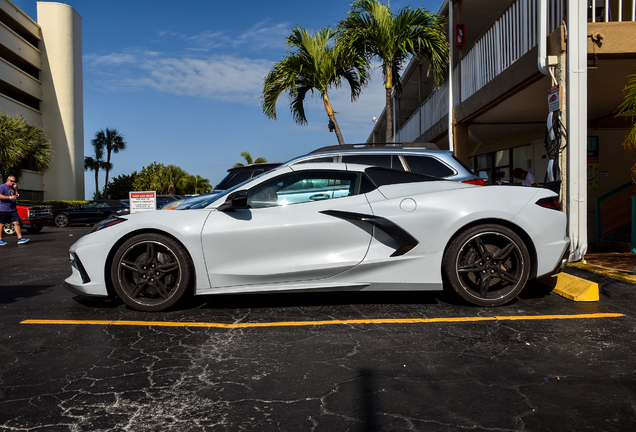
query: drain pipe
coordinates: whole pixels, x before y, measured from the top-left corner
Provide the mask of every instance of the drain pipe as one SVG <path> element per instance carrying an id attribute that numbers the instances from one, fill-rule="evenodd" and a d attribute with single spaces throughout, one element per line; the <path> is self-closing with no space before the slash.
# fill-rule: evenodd
<path id="1" fill-rule="evenodd" d="M 539 17 L 538 22 L 538 58 L 537 63 L 539 71 L 546 76 L 549 75 L 549 70 L 547 64 L 547 18 L 547 0 L 539 0 L 538 13 Z"/>

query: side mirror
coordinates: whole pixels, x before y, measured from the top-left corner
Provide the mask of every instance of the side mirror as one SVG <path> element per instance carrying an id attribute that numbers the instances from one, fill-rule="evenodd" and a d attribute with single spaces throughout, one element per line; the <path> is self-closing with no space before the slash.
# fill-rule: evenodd
<path id="1" fill-rule="evenodd" d="M 244 209 L 248 208 L 247 199 L 248 201 L 248 195 L 246 190 L 242 190 L 233 193 L 228 196 L 226 200 L 222 205 L 217 208 L 217 210 L 227 212 L 231 212 L 237 209 Z"/>

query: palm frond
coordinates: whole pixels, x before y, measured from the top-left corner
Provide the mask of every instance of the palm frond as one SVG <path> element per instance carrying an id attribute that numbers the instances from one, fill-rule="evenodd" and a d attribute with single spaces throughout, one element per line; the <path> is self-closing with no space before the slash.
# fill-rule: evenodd
<path id="1" fill-rule="evenodd" d="M 313 32 L 308 31 L 300 26 L 290 30 L 287 40 L 288 54 L 272 68 L 265 78 L 261 100 L 263 112 L 271 119 L 276 120 L 276 105 L 281 94 L 288 93 L 289 108 L 295 122 L 302 125 L 307 123 L 304 105 L 307 95 L 315 91 L 323 97 L 330 88 L 339 88 L 344 80 L 351 86 L 351 97 L 354 101 L 359 95 L 361 90 L 367 83 L 370 77 L 368 60 L 355 49 L 343 44 L 337 36 L 339 33 L 337 28 L 328 26 Z"/>

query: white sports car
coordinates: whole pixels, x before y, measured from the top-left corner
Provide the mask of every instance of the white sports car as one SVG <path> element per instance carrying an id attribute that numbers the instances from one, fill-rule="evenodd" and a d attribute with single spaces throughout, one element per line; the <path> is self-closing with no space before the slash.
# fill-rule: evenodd
<path id="1" fill-rule="evenodd" d="M 560 209 L 557 195 L 547 189 L 509 186 L 475 186 L 402 171 L 359 165 L 328 163 L 310 163 L 278 168 L 217 195 L 212 201 L 183 211 L 146 211 L 103 221 L 70 248 L 72 274 L 64 283 L 71 291 L 83 295 L 105 297 L 117 295 L 131 307 L 145 311 L 159 311 L 174 305 L 189 289 L 198 295 L 237 293 L 326 290 L 441 290 L 445 282 L 470 303 L 485 306 L 501 305 L 514 299 L 529 280 L 560 271 L 567 260 L 569 241 L 565 234 L 567 217 Z"/>

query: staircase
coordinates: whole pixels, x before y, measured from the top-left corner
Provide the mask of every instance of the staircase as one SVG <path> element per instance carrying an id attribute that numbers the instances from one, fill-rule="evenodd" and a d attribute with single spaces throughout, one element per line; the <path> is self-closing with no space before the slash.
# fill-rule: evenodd
<path id="1" fill-rule="evenodd" d="M 600 249 L 610 250 L 620 252 L 636 252 L 636 186 L 630 182 L 601 197 L 596 200 L 596 246 Z"/>

